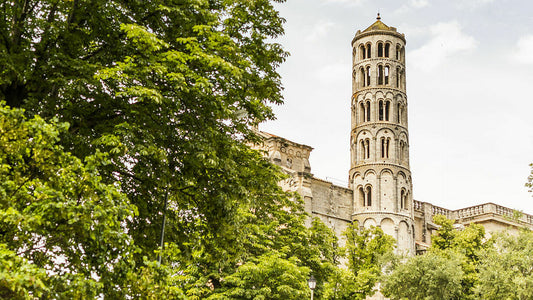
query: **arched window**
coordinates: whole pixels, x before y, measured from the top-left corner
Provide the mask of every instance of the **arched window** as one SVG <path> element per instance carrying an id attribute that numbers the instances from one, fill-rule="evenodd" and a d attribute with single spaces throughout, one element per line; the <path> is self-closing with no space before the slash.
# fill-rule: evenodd
<path id="1" fill-rule="evenodd" d="M 399 102 L 397 105 L 397 121 L 400 125 L 402 123 L 401 118 L 402 117 L 401 114 L 401 105 Z"/>
<path id="2" fill-rule="evenodd" d="M 400 88 L 400 69 L 398 66 L 396 69 L 396 87 L 399 88 Z"/>
<path id="3" fill-rule="evenodd" d="M 360 45 L 361 59 L 366 59 L 366 54 L 365 47 L 364 45 Z"/>
<path id="4" fill-rule="evenodd" d="M 383 102 L 381 99 L 378 104 L 379 104 L 378 107 L 379 121 L 383 121 L 384 113 L 384 107 Z"/>
<path id="5" fill-rule="evenodd" d="M 365 159 L 371 158 L 370 157 L 370 143 L 369 139 L 365 139 L 367 140 L 361 140 L 360 144 L 361 146 L 361 150 L 363 155 L 361 156 Z"/>
<path id="6" fill-rule="evenodd" d="M 370 86 L 371 82 L 370 70 L 370 66 L 369 65 L 366 69 L 366 85 L 364 86 Z"/>
<path id="7" fill-rule="evenodd" d="M 404 203 L 405 194 L 406 194 L 404 189 L 401 190 L 400 201 L 400 207 L 401 209 L 405 209 L 405 201 Z"/>
<path id="8" fill-rule="evenodd" d="M 372 190 L 371 186 L 367 186 L 365 191 L 366 205 L 364 205 L 368 207 L 372 206 Z"/>
<path id="9" fill-rule="evenodd" d="M 367 58 L 371 58 L 371 44 L 367 44 L 366 47 L 367 52 L 366 55 Z"/>
<path id="10" fill-rule="evenodd" d="M 361 68 L 360 71 L 361 76 L 360 77 L 360 81 L 362 85 L 362 87 L 365 87 L 366 86 L 365 81 L 366 81 L 366 77 L 364 68 Z"/>
<path id="11" fill-rule="evenodd" d="M 389 121 L 390 107 L 390 101 L 386 101 L 385 103 L 384 112 L 384 117 L 385 121 Z"/>
<path id="12" fill-rule="evenodd" d="M 389 158 L 390 138 L 381 137 L 381 157 L 384 158 Z"/>
<path id="13" fill-rule="evenodd" d="M 389 158 L 389 154 L 390 142 L 390 138 L 387 138 L 386 143 L 386 149 L 385 153 L 386 151 L 385 155 L 386 153 L 386 158 Z"/>
<path id="14" fill-rule="evenodd" d="M 368 100 L 366 103 L 366 120 L 367 122 L 371 121 L 370 114 L 371 116 L 371 108 L 370 103 Z"/>
<path id="15" fill-rule="evenodd" d="M 383 66 L 379 65 L 378 68 L 378 85 L 382 85 L 383 84 L 384 76 Z"/>
<path id="16" fill-rule="evenodd" d="M 366 118 L 365 117 L 365 113 L 366 111 L 363 103 L 361 101 L 360 106 L 360 122 L 365 122 Z"/>
<path id="17" fill-rule="evenodd" d="M 383 43 L 379 42 L 378 45 L 378 57 L 383 57 Z"/>
<path id="18" fill-rule="evenodd" d="M 389 70 L 389 66 L 385 66 L 384 71 L 384 84 L 387 85 L 389 84 L 389 75 L 390 71 Z"/>
<path id="19" fill-rule="evenodd" d="M 400 58 L 400 47 L 398 44 L 396 47 L 396 60 L 399 60 Z"/>
<path id="20" fill-rule="evenodd" d="M 365 206 L 365 193 L 363 189 L 363 187 L 359 187 L 358 192 L 359 190 L 359 200 L 360 206 Z"/>
<path id="21" fill-rule="evenodd" d="M 388 58 L 389 57 L 390 47 L 390 43 L 386 43 L 385 46 L 385 52 L 384 56 Z"/>
<path id="22" fill-rule="evenodd" d="M 401 142 L 400 140 L 400 154 L 399 152 L 400 158 L 399 156 L 400 163 L 403 163 L 406 158 L 406 142 L 402 140 Z"/>

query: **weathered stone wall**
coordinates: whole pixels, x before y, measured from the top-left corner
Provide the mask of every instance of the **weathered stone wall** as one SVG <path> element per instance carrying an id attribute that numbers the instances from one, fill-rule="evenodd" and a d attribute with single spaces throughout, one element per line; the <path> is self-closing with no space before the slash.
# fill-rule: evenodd
<path id="1" fill-rule="evenodd" d="M 330 182 L 315 178 L 312 178 L 311 183 L 312 199 L 308 199 L 311 203 L 309 213 L 314 217 L 320 218 L 326 225 L 334 230 L 338 237 L 341 237 L 342 232 L 348 227 L 351 222 L 351 213 L 353 205 L 352 201 L 353 197 L 353 193 L 352 190 L 342 187 L 334 185 Z"/>

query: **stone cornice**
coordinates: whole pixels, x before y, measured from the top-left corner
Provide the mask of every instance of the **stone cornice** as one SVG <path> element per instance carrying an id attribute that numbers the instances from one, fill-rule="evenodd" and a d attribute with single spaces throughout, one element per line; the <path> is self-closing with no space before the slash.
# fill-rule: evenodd
<path id="1" fill-rule="evenodd" d="M 377 86 L 365 87 L 358 89 L 358 91 L 352 94 L 352 100 L 358 96 L 358 94 L 369 91 L 376 90 L 380 91 L 387 90 L 393 92 L 398 92 L 402 94 L 406 99 L 407 97 L 407 95 L 405 90 L 399 88 L 383 85 L 381 86 Z"/>
<path id="2" fill-rule="evenodd" d="M 388 35 L 396 37 L 400 39 L 404 42 L 404 46 L 406 43 L 405 34 L 394 31 L 386 30 L 372 30 L 370 31 L 357 33 L 352 40 L 351 44 L 352 48 L 353 46 L 356 41 L 365 37 L 376 35 Z"/>
<path id="3" fill-rule="evenodd" d="M 353 167 L 349 170 L 350 175 L 357 171 L 356 169 L 367 169 L 365 170 L 371 169 L 375 169 L 376 166 L 387 167 L 394 167 L 402 170 L 407 174 L 411 175 L 410 169 L 407 167 L 396 164 L 391 163 L 375 162 L 371 162 L 363 164 L 359 164 Z"/>
<path id="4" fill-rule="evenodd" d="M 366 129 L 366 127 L 372 127 L 376 125 L 381 125 L 380 129 L 385 128 L 392 130 L 396 128 L 392 128 L 394 127 L 398 127 L 405 130 L 406 135 L 408 131 L 408 130 L 406 126 L 401 125 L 397 123 L 381 121 L 376 121 L 378 122 L 372 121 L 371 121 L 355 126 L 352 130 L 352 134 L 355 134 L 358 130 L 362 129 Z M 383 126 L 388 125 L 387 127 Z"/>

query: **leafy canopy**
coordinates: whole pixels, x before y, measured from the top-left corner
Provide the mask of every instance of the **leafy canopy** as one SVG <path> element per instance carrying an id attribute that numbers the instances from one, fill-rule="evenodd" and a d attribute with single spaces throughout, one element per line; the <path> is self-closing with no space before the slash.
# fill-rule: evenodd
<path id="1" fill-rule="evenodd" d="M 129 270 L 128 260 L 133 251 L 131 238 L 126 234 L 124 225 L 127 219 L 135 216 L 136 210 L 118 188 L 118 182 L 111 184 L 104 183 L 98 170 L 99 166 L 110 162 L 104 153 L 98 152 L 82 160 L 66 152 L 58 143 L 60 135 L 68 129 L 68 124 L 52 121 L 48 123 L 38 116 L 28 120 L 21 109 L 10 109 L 0 102 L 0 233 L 0 253 L 2 260 L 0 267 L 0 295 L 7 298 L 42 297 L 94 297 L 103 291 L 112 294 L 112 285 L 122 286 L 126 284 L 122 279 L 121 272 Z"/>

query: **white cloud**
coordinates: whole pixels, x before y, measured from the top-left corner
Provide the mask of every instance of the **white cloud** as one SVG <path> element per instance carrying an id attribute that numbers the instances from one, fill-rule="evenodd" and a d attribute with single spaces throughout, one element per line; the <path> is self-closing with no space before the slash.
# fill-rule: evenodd
<path id="1" fill-rule="evenodd" d="M 330 63 L 323 65 L 315 71 L 314 75 L 320 84 L 326 85 L 331 87 L 331 85 L 337 85 L 340 83 L 345 83 L 347 77 L 348 79 L 350 75 L 348 66 L 350 65 L 350 61 L 340 61 L 342 62 Z"/>
<path id="2" fill-rule="evenodd" d="M 308 41 L 317 41 L 326 36 L 335 25 L 335 23 L 330 21 L 320 20 L 314 26 L 311 31 L 307 36 L 306 39 Z"/>
<path id="3" fill-rule="evenodd" d="M 368 0 L 322 0 L 326 3 L 337 3 L 346 4 L 352 6 L 359 6 L 365 3 Z"/>
<path id="4" fill-rule="evenodd" d="M 409 61 L 412 62 L 415 68 L 430 70 L 440 65 L 449 57 L 453 55 L 473 49 L 476 47 L 477 42 L 474 38 L 463 33 L 460 24 L 456 21 L 453 21 L 445 23 L 439 23 L 430 27 L 429 30 L 432 37 L 425 45 L 409 53 Z"/>
<path id="5" fill-rule="evenodd" d="M 410 0 L 409 3 L 403 5 L 394 12 L 400 14 L 405 13 L 409 11 L 415 9 L 419 9 L 428 6 L 429 4 L 428 0 Z"/>
<path id="6" fill-rule="evenodd" d="M 429 5 L 429 2 L 426 0 L 410 0 L 409 3 L 412 7 L 417 8 L 421 8 Z"/>
<path id="7" fill-rule="evenodd" d="M 461 9 L 469 8 L 471 9 L 486 5 L 487 4 L 494 2 L 494 0 L 456 0 L 455 6 Z"/>
<path id="8" fill-rule="evenodd" d="M 523 63 L 533 64 L 533 35 L 527 35 L 522 37 L 517 41 L 516 45 L 515 50 L 513 53 L 512 59 L 518 62 Z"/>

